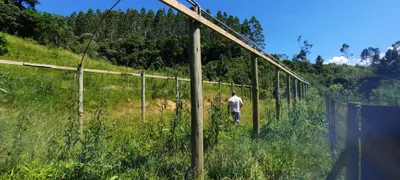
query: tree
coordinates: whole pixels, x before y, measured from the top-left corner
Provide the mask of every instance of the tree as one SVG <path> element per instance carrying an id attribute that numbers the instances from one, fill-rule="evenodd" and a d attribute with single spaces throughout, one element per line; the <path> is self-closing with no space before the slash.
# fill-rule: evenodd
<path id="1" fill-rule="evenodd" d="M 19 17 L 21 12 L 20 11 L 17 6 L 10 4 L 6 4 L 0 3 L 0 31 L 6 32 L 10 34 L 16 34 L 16 33 L 21 25 L 18 20 Z"/>
<path id="2" fill-rule="evenodd" d="M 306 40 L 305 39 L 302 43 L 302 36 L 299 36 L 297 40 L 298 44 L 299 44 L 300 50 L 299 54 L 295 54 L 293 58 L 294 61 L 308 62 L 307 55 L 311 53 L 310 50 L 313 46 L 313 44 L 311 44 Z"/>
<path id="3" fill-rule="evenodd" d="M 68 26 L 68 24 L 65 18 L 61 16 L 57 15 L 52 15 L 48 13 L 44 12 L 46 13 L 43 13 L 38 22 L 36 31 L 41 33 L 37 33 L 34 38 L 38 41 L 43 44 L 52 45 L 59 47 L 62 47 L 67 48 L 69 44 L 70 39 L 72 39 L 73 35 L 72 31 L 71 26 Z"/>
<path id="4" fill-rule="evenodd" d="M 376 74 L 379 76 L 389 78 L 399 78 L 400 76 L 400 41 L 398 41 L 395 43 L 388 49 L 383 58 L 381 58 L 379 64 L 377 64 Z"/>
<path id="5" fill-rule="evenodd" d="M 361 62 L 365 62 L 365 63 L 374 67 L 380 63 L 380 52 L 379 48 L 368 47 L 370 48 L 365 49 L 361 52 L 360 59 L 361 57 Z"/>
<path id="6" fill-rule="evenodd" d="M 260 23 L 256 18 L 254 15 L 250 20 L 249 22 L 250 32 L 250 40 L 251 40 L 256 43 L 257 47 L 260 49 L 264 49 L 265 47 L 265 41 L 263 31 L 263 29 Z"/>
<path id="7" fill-rule="evenodd" d="M 348 60 L 352 55 L 353 57 L 353 53 L 351 53 L 349 48 L 351 47 L 347 44 L 345 43 L 344 43 L 341 48 L 340 51 L 344 57 L 346 57 Z"/>
<path id="8" fill-rule="evenodd" d="M 319 55 L 315 61 L 314 68 L 317 74 L 323 74 L 323 65 L 324 59 Z"/>

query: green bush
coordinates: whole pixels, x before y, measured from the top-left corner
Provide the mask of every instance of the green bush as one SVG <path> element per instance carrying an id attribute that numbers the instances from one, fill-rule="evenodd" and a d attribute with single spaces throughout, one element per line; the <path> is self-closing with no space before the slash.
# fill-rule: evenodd
<path id="1" fill-rule="evenodd" d="M 7 49 L 8 43 L 8 42 L 3 34 L 0 34 L 0 56 L 2 56 L 8 53 L 8 47 Z"/>

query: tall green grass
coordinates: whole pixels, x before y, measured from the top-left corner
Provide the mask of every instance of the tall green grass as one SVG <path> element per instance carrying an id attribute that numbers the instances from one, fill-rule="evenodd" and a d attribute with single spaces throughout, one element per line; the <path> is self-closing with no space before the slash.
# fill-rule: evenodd
<path id="1" fill-rule="evenodd" d="M 84 136 L 80 136 L 77 118 L 77 83 L 76 72 L 4 65 L 0 65 L 0 86 L 9 92 L 0 94 L 0 179 L 165 179 L 191 179 L 190 158 L 190 93 L 190 84 L 185 82 L 180 83 L 181 96 L 177 102 L 181 105 L 175 108 L 175 85 L 173 80 L 147 79 L 146 86 L 146 121 L 141 121 L 140 110 L 140 91 L 141 85 L 139 77 L 120 76 L 84 73 L 84 117 L 85 123 Z M 206 179 L 320 179 L 325 177 L 330 167 L 330 157 L 324 108 L 322 100 L 312 88 L 305 100 L 289 108 L 282 99 L 282 117 L 279 122 L 275 122 L 274 101 L 267 97 L 260 100 L 261 138 L 257 140 L 251 139 L 252 121 L 251 107 L 247 89 L 241 124 L 237 126 L 232 124 L 226 109 L 226 102 L 229 96 L 229 87 L 223 86 L 221 95 L 217 94 L 218 86 L 205 84 L 205 127 L 204 131 Z M 69 52 L 40 46 L 30 41 L 8 36 L 10 53 L 0 59 L 5 59 L 73 66 L 77 64 L 80 57 Z M 107 63 L 88 59 L 86 67 L 115 70 L 124 69 Z"/>

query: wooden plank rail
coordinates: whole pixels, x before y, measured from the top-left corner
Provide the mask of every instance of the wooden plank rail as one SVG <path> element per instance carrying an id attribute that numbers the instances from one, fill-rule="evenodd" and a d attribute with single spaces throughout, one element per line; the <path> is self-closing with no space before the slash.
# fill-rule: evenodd
<path id="1" fill-rule="evenodd" d="M 17 61 L 5 60 L 0 60 L 0 64 L 14 65 L 21 66 L 25 66 L 41 68 L 45 68 L 63 70 L 67 70 L 76 71 L 79 69 L 76 67 L 71 67 L 52 65 L 48 64 L 30 63 Z M 99 73 L 105 74 L 124 75 L 141 77 L 141 74 L 139 73 L 124 72 L 114 71 L 105 70 L 93 69 L 84 68 L 84 72 Z M 175 76 L 166 76 L 150 75 L 146 74 L 146 77 L 150 78 L 163 79 L 175 79 Z M 212 81 L 203 81 L 203 83 L 210 84 L 218 84 L 218 82 Z M 235 85 L 233 86 L 241 87 L 241 86 L 245 87 L 250 88 L 250 85 L 233 84 Z M 190 79 L 184 78 L 177 78 L 181 81 L 185 81 L 190 82 Z M 232 85 L 229 83 L 220 83 L 223 85 Z"/>
<path id="2" fill-rule="evenodd" d="M 201 16 L 201 14 L 195 12 L 189 8 L 175 0 L 158 0 L 161 2 L 175 9 L 193 19 L 201 23 L 202 24 L 218 33 L 234 42 L 240 46 L 255 54 L 260 57 L 269 62 L 283 71 L 289 74 L 305 84 L 309 84 L 309 83 L 292 71 L 278 61 L 272 58 L 272 56 L 268 54 L 265 55 L 245 43 L 233 35 L 216 25 L 205 18 Z"/>

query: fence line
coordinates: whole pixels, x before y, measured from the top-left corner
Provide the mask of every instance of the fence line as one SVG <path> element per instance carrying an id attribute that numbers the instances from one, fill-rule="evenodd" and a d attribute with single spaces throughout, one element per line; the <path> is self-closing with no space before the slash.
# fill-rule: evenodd
<path id="1" fill-rule="evenodd" d="M 64 70 L 69 70 L 76 71 L 79 69 L 74 67 L 60 66 L 47 64 L 33 63 L 22 62 L 18 61 L 4 60 L 0 60 L 0 64 L 1 64 L 24 66 L 53 69 Z M 123 72 L 117 71 L 112 71 L 106 70 L 92 69 L 84 68 L 83 71 L 86 72 L 99 73 L 108 74 L 123 75 L 127 75 L 141 77 L 140 73 Z M 152 78 L 163 79 L 175 79 L 175 76 L 166 76 L 152 75 L 146 74 L 146 77 Z M 233 86 L 250 88 L 251 86 L 250 85 L 234 84 L 233 85 Z M 203 81 L 203 83 L 210 84 L 218 84 L 218 82 L 212 81 Z M 179 79 L 177 80 L 190 82 L 190 79 L 186 78 L 177 78 Z M 225 83 L 221 82 L 222 85 L 227 85 L 231 86 L 231 83 Z"/>

